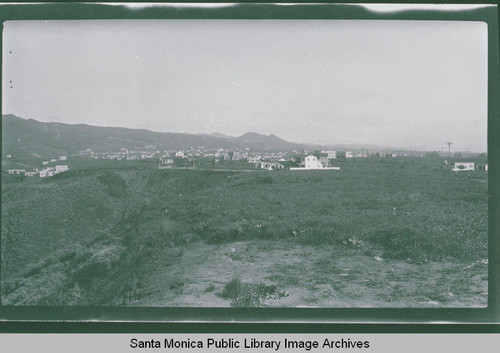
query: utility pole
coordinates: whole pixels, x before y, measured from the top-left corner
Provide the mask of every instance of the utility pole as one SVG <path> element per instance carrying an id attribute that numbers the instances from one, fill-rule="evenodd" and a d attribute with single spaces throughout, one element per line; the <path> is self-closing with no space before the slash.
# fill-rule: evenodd
<path id="1" fill-rule="evenodd" d="M 447 142 L 448 146 L 448 151 L 449 149 L 448 154 L 448 158 L 450 158 L 451 154 L 451 148 L 452 142 Z"/>

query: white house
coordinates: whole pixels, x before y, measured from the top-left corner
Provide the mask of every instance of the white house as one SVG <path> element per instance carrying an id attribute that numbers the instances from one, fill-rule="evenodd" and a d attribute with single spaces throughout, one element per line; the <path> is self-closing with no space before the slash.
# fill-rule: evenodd
<path id="1" fill-rule="evenodd" d="M 25 172 L 25 170 L 23 169 L 11 169 L 7 170 L 7 173 L 10 174 L 24 174 Z"/>
<path id="2" fill-rule="evenodd" d="M 65 171 L 69 170 L 69 169 L 68 165 L 56 165 L 55 168 L 55 172 L 54 172 L 55 174 L 64 172 Z"/>
<path id="3" fill-rule="evenodd" d="M 452 171 L 473 171 L 475 170 L 475 166 L 474 162 L 455 162 L 455 165 Z"/>
<path id="4" fill-rule="evenodd" d="M 176 152 L 175 156 L 179 158 L 184 158 L 184 153 L 183 151 L 179 151 L 177 152 Z"/>
<path id="5" fill-rule="evenodd" d="M 353 158 L 353 153 L 350 151 L 346 151 L 346 158 Z"/>
<path id="6" fill-rule="evenodd" d="M 250 156 L 252 157 L 248 157 L 248 163 L 256 164 L 261 158 L 260 156 Z"/>
<path id="7" fill-rule="evenodd" d="M 49 167 L 44 169 L 39 172 L 40 178 L 48 177 L 53 176 L 55 172 L 55 168 L 53 167 Z"/>
<path id="8" fill-rule="evenodd" d="M 316 156 L 310 155 L 304 158 L 304 167 L 294 168 L 290 168 L 290 170 L 340 170 L 340 168 L 338 167 L 326 167 L 320 162 Z"/>
<path id="9" fill-rule="evenodd" d="M 323 164 L 319 161 L 317 157 L 312 155 L 308 155 L 310 156 L 305 157 L 304 164 L 305 162 L 305 168 L 308 169 L 320 169 L 324 168 Z"/>
<path id="10" fill-rule="evenodd" d="M 337 158 L 337 154 L 336 151 L 332 150 L 325 150 L 327 151 L 322 151 L 320 152 L 325 153 L 327 154 L 327 158 L 330 159 L 335 159 Z"/>
<path id="11" fill-rule="evenodd" d="M 60 156 L 59 159 L 61 161 L 66 161 L 67 160 L 67 156 Z"/>
<path id="12" fill-rule="evenodd" d="M 261 161 L 263 162 L 259 162 L 256 164 L 256 168 L 266 170 L 273 170 L 284 169 L 284 165 L 278 162 L 270 162 Z"/>
<path id="13" fill-rule="evenodd" d="M 160 159 L 159 169 L 167 169 L 172 168 L 174 164 L 174 160 L 171 158 L 165 157 Z"/>
<path id="14" fill-rule="evenodd" d="M 161 160 L 161 164 L 174 164 L 174 160 L 171 158 L 162 158 Z"/>

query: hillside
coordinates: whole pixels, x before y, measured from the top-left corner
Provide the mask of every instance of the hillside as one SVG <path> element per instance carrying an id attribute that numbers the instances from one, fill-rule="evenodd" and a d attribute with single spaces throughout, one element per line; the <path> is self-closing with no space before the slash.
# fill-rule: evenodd
<path id="1" fill-rule="evenodd" d="M 96 152 L 118 151 L 121 147 L 133 150 L 142 150 L 149 145 L 153 145 L 160 150 L 172 150 L 203 146 L 208 149 L 242 149 L 249 148 L 256 151 L 275 150 L 289 150 L 306 148 L 307 145 L 288 142 L 274 135 L 267 136 L 254 133 L 248 133 L 238 137 L 233 137 L 215 133 L 211 134 L 162 133 L 142 130 L 124 128 L 91 126 L 83 124 L 75 125 L 51 122 L 47 123 L 31 119 L 26 120 L 14 115 L 3 115 L 2 120 L 2 147 L 4 156 L 9 154 L 18 158 L 30 158 L 38 156 L 45 158 L 67 154 L 76 154 L 85 149 L 90 148 Z"/>

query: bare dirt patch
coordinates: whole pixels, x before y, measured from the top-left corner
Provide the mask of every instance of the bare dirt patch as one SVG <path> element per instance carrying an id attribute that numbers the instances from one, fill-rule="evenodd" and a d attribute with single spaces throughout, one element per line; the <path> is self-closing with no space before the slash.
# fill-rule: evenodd
<path id="1" fill-rule="evenodd" d="M 222 295 L 230 282 L 238 281 L 248 288 L 266 288 L 253 303 L 257 306 L 282 307 L 485 307 L 487 302 L 487 261 L 468 263 L 446 262 L 431 262 L 423 264 L 413 264 L 366 255 L 356 250 L 337 249 L 329 246 L 309 246 L 273 241 L 256 240 L 249 242 L 235 242 L 222 245 L 209 245 L 199 242 L 182 247 L 183 255 L 177 262 L 152 274 L 145 297 L 131 301 L 129 305 L 218 307 L 239 306 L 237 300 Z"/>

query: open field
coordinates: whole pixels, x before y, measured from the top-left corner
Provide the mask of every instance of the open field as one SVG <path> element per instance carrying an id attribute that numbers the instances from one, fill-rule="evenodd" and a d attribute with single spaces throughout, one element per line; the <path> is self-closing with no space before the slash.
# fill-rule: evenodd
<path id="1" fill-rule="evenodd" d="M 74 169 L 47 179 L 2 176 L 2 304 L 7 305 L 123 305 L 146 306 L 252 306 L 399 307 L 480 307 L 487 303 L 487 173 L 483 171 L 453 173 L 441 158 L 416 158 L 373 158 L 338 161 L 341 171 L 261 171 L 155 170 L 152 165 L 122 167 L 103 163 L 96 168 Z"/>

